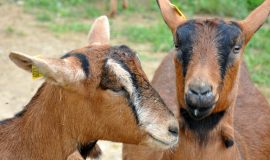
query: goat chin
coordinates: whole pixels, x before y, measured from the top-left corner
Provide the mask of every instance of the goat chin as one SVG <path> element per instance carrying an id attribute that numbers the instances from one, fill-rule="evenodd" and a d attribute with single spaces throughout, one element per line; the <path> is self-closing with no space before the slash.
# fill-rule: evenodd
<path id="1" fill-rule="evenodd" d="M 178 138 L 176 141 L 172 142 L 164 142 L 155 138 L 152 137 L 154 136 L 147 136 L 147 138 L 138 145 L 142 147 L 143 148 L 151 148 L 152 150 L 161 151 L 167 150 L 169 149 L 173 149 L 177 146 L 178 142 Z"/>

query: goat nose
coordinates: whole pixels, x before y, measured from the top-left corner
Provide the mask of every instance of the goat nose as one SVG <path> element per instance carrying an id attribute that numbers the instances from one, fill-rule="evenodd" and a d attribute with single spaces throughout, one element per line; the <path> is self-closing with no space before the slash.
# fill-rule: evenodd
<path id="1" fill-rule="evenodd" d="M 179 129 L 178 126 L 169 126 L 168 130 L 170 134 L 176 137 L 177 137 L 179 133 Z"/>
<path id="2" fill-rule="evenodd" d="M 193 84 L 195 85 L 190 85 L 189 88 L 189 92 L 194 95 L 199 96 L 205 96 L 210 93 L 212 92 L 212 87 L 209 85 L 203 85 Z"/>
<path id="3" fill-rule="evenodd" d="M 186 102 L 188 106 L 194 108 L 192 109 L 199 108 L 208 108 L 212 106 L 214 102 L 215 98 L 214 94 L 213 96 L 212 87 L 209 85 L 200 85 L 192 84 L 194 85 L 189 85 L 188 93 L 186 95 Z M 194 113 L 197 114 L 197 112 Z"/>

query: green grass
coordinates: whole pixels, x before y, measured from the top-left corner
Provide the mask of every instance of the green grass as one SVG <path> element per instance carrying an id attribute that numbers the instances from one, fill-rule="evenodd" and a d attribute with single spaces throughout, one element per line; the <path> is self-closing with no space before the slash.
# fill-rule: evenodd
<path id="1" fill-rule="evenodd" d="M 143 54 L 139 54 L 139 56 L 140 60 L 148 62 L 154 62 L 159 60 L 159 57 L 156 57 L 152 55 Z"/>
<path id="2" fill-rule="evenodd" d="M 245 54 L 245 59 L 251 72 L 252 78 L 258 84 L 270 86 L 270 37 L 270 30 L 263 27 L 256 33 L 250 42 L 246 49 Z"/>
<path id="3" fill-rule="evenodd" d="M 91 0 L 91 2 L 86 0 L 25 0 L 25 9 L 28 10 L 32 10 L 30 11 L 37 15 L 37 19 L 42 21 L 46 20 L 46 21 L 55 19 L 56 18 L 67 18 L 71 19 L 80 18 L 92 18 L 100 15 L 103 8 L 95 4 L 99 1 L 95 0 Z"/>
<path id="4" fill-rule="evenodd" d="M 212 0 L 192 0 L 194 1 L 188 0 L 170 0 L 175 4 L 181 9 L 191 16 L 194 14 L 213 14 L 217 16 L 233 17 L 238 18 L 244 18 L 249 12 L 250 11 L 257 7 L 257 6 L 263 2 L 263 0 Z"/>
<path id="5" fill-rule="evenodd" d="M 5 33 L 10 34 L 14 33 L 15 31 L 15 29 L 13 27 L 9 26 L 4 29 Z"/>
<path id="6" fill-rule="evenodd" d="M 173 47 L 173 43 L 171 34 L 169 30 L 165 24 L 163 23 L 157 23 L 159 24 L 155 24 L 148 27 L 146 27 L 143 25 L 130 25 L 125 26 L 123 32 L 122 30 L 121 35 L 128 38 L 128 40 L 129 40 L 135 43 L 147 43 L 151 45 L 152 49 L 155 53 L 157 51 L 161 51 L 165 52 L 168 51 Z"/>
<path id="7" fill-rule="evenodd" d="M 12 26 L 6 26 L 8 27 L 4 28 L 4 32 L 9 35 L 13 35 L 20 36 L 20 37 L 25 36 L 25 33 L 21 31 L 18 30 Z"/>
<path id="8" fill-rule="evenodd" d="M 123 10 L 119 2 L 118 11 L 121 15 L 123 21 L 120 25 L 111 19 L 112 37 L 117 38 L 123 38 L 135 44 L 141 44 L 150 45 L 152 52 L 168 52 L 173 46 L 172 36 L 169 30 L 163 21 L 159 12 L 159 10 L 155 0 L 148 1 L 142 0 L 129 0 L 129 7 L 127 10 Z M 41 22 L 53 32 L 60 34 L 68 32 L 81 32 L 86 33 L 89 29 L 89 24 L 82 23 L 84 22 L 109 12 L 109 0 L 25 0 L 25 10 L 35 15 L 37 20 Z M 243 18 L 247 16 L 249 12 L 260 4 L 264 0 L 192 0 L 170 0 L 175 4 L 189 17 L 193 17 L 196 14 L 208 14 L 212 15 L 239 18 Z M 268 27 L 264 27 L 255 34 L 246 49 L 245 54 L 245 59 L 250 70 L 253 79 L 257 84 L 265 86 L 270 86 L 270 33 L 269 20 L 268 22 Z M 142 55 L 142 60 L 156 60 L 150 57 Z M 12 28 L 7 28 L 6 33 L 13 33 Z M 135 17 L 140 17 L 140 22 L 131 19 Z"/>
<path id="9" fill-rule="evenodd" d="M 87 33 L 89 31 L 90 25 L 88 24 L 86 24 L 74 22 L 74 23 L 57 24 L 49 24 L 48 26 L 50 30 L 56 33 L 75 32 L 82 32 Z"/>
<path id="10" fill-rule="evenodd" d="M 36 15 L 36 19 L 39 21 L 43 22 L 47 22 L 52 20 L 52 16 L 46 13 L 39 13 Z"/>
<path id="11" fill-rule="evenodd" d="M 246 3 L 247 3 L 247 7 L 249 10 L 253 10 L 255 8 L 265 0 L 247 0 Z"/>
<path id="12" fill-rule="evenodd" d="M 199 0 L 201 1 L 196 1 L 198 2 L 194 4 L 195 8 L 195 13 L 201 13 L 212 14 L 214 13 L 220 16 L 232 16 L 238 18 L 243 18 L 248 13 L 245 1 L 243 0 L 233 0 L 235 1 L 221 0 L 218 1 L 214 0 Z M 241 9 L 241 12 L 238 12 L 239 8 Z"/>

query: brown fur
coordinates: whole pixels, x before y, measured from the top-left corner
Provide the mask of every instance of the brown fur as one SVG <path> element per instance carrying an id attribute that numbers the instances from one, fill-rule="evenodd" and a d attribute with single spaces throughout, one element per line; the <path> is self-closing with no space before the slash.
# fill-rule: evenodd
<path id="1" fill-rule="evenodd" d="M 247 70 L 246 66 L 242 63 L 240 73 L 240 77 L 239 90 L 236 103 L 237 107 L 235 109 L 234 124 L 235 124 L 234 128 L 237 132 L 235 133 L 237 145 L 240 146 L 241 154 L 245 157 L 250 157 L 242 159 L 252 159 L 268 160 L 270 153 L 269 149 L 270 147 L 270 116 L 269 118 L 270 113 L 269 106 L 265 98 L 252 83 Z M 212 141 L 219 142 L 212 147 L 202 148 L 194 144 L 198 143 L 194 139 L 184 133 L 180 134 L 181 139 L 177 148 L 167 152 L 156 152 L 148 148 L 135 146 L 136 145 L 124 145 L 123 152 L 123 158 L 126 160 L 134 160 L 139 158 L 142 160 L 153 160 L 151 159 L 160 160 L 190 160 L 199 159 L 197 157 L 202 160 L 231 159 L 227 157 L 227 152 L 232 150 L 232 147 L 226 150 L 220 139 L 217 141 L 214 139 L 208 138 Z M 171 51 L 164 59 L 155 73 L 152 84 L 161 95 L 167 105 L 167 101 L 176 95 L 176 91 L 174 86 L 175 72 L 174 64 L 172 63 L 174 55 Z M 177 102 L 171 100 L 169 104 L 175 103 L 172 105 L 168 105 L 173 112 L 178 115 Z M 169 89 L 171 91 L 164 94 L 161 93 Z M 161 76 L 164 72 L 168 76 Z M 171 81 L 167 82 L 169 78 Z M 249 98 L 251 97 L 257 97 L 255 98 Z M 256 109 L 253 107 L 256 106 Z"/>
<path id="2" fill-rule="evenodd" d="M 216 57 L 213 57 L 216 47 L 211 45 L 216 42 L 208 41 L 213 39 L 211 36 L 215 35 L 214 30 L 206 27 L 198 27 L 203 29 L 198 31 L 193 46 L 193 56 L 188 68 L 187 74 L 185 78 L 182 73 L 182 66 L 173 53 L 167 55 L 160 66 L 157 70 L 153 79 L 153 86 L 157 88 L 160 92 L 169 88 L 175 88 L 174 79 L 176 82 L 176 91 L 166 94 L 161 94 L 163 99 L 169 99 L 177 94 L 177 100 L 179 104 L 178 109 L 186 106 L 184 98 L 185 89 L 188 85 L 189 81 L 197 77 L 204 78 L 212 84 L 215 95 L 217 92 L 219 98 L 212 112 L 213 113 L 226 110 L 226 113 L 218 124 L 207 136 L 207 141 L 204 145 L 200 145 L 198 137 L 183 124 L 184 128 L 180 129 L 180 135 L 181 139 L 178 146 L 175 150 L 159 153 L 149 150 L 144 150 L 138 147 L 130 145 L 125 145 L 123 149 L 123 157 L 127 160 L 132 160 L 139 157 L 144 160 L 153 159 L 167 160 L 171 159 L 180 160 L 192 160 L 196 159 L 205 160 L 226 160 L 230 159 L 235 160 L 251 160 L 255 159 L 266 160 L 270 159 L 270 110 L 269 105 L 264 97 L 260 93 L 252 83 L 250 79 L 245 65 L 243 63 L 240 68 L 242 55 L 234 61 L 233 65 L 227 71 L 221 87 L 217 85 L 221 80 L 217 73 L 214 73 L 219 69 L 216 63 Z M 241 33 L 240 40 L 245 36 L 244 45 L 239 53 L 242 53 L 246 44 L 257 29 L 262 25 L 270 11 L 270 1 L 266 0 L 260 7 L 251 13 L 251 15 L 244 21 L 238 23 L 241 27 L 243 32 Z M 175 28 L 177 28 L 174 23 L 169 22 L 173 20 L 167 20 L 167 15 L 173 15 L 173 9 L 166 11 L 171 13 L 162 12 L 164 19 L 172 31 L 175 37 Z M 235 145 L 226 149 L 223 143 L 224 138 L 228 138 L 235 139 Z M 209 20 L 213 27 L 215 27 L 216 20 Z M 183 24 L 187 21 L 183 19 L 179 25 Z M 200 25 L 200 20 L 196 20 L 196 24 Z M 175 63 L 175 69 L 172 63 L 173 58 Z M 180 123 L 184 123 L 183 122 L 180 115 Z M 161 75 L 166 78 L 160 79 Z M 165 3 L 167 0 L 159 1 Z M 171 106 L 176 106 L 176 102 Z M 175 72 L 175 75 L 170 74 Z M 146 152 L 149 154 L 144 154 Z"/>
<path id="3" fill-rule="evenodd" d="M 161 143 L 158 139 L 154 140 L 150 134 L 152 134 L 144 123 L 140 124 L 136 123 L 135 117 L 127 98 L 121 94 L 115 93 L 109 89 L 105 89 L 100 87 L 105 59 L 114 57 L 122 61 L 131 71 L 137 79 L 137 86 L 141 92 L 141 109 L 145 109 L 149 110 L 158 117 L 157 121 L 149 124 L 159 126 L 167 132 L 172 123 L 177 128 L 177 122 L 173 115 L 164 104 L 162 100 L 154 89 L 153 89 L 141 67 L 137 55 L 128 51 L 126 47 L 112 47 L 108 45 L 101 44 L 97 45 L 92 41 L 94 43 L 86 47 L 69 52 L 69 55 L 73 55 L 77 53 L 86 56 L 90 64 L 87 69 L 89 69 L 89 77 L 84 72 L 84 78 L 82 79 L 82 66 L 83 62 L 75 56 L 68 56 L 63 59 L 42 58 L 37 58 L 18 53 L 11 52 L 10 57 L 19 67 L 31 72 L 31 68 L 34 64 L 44 76 L 46 80 L 34 96 L 21 113 L 10 119 L 1 122 L 0 127 L 0 156 L 2 160 L 19 159 L 33 160 L 37 159 L 48 160 L 54 159 L 61 160 L 67 159 L 80 146 L 100 139 L 135 144 L 140 144 L 160 148 L 173 145 L 170 141 L 167 145 Z M 177 140 L 177 135 L 169 136 L 164 140 Z M 101 17 L 95 21 L 107 21 L 107 18 Z M 115 85 L 119 83 L 116 78 Z M 102 22 L 97 24 L 103 25 Z M 72 158 L 79 158 L 77 156 Z M 96 27 L 100 26 L 92 25 Z"/>
<path id="4" fill-rule="evenodd" d="M 202 27 L 196 29 L 196 33 L 197 33 L 193 47 L 193 56 L 188 67 L 189 69 L 184 80 L 182 73 L 182 68 L 176 57 L 175 59 L 176 75 L 178 75 L 176 81 L 177 87 L 177 91 L 178 99 L 180 107 L 185 108 L 186 104 L 184 97 L 188 87 L 190 83 L 194 80 L 206 81 L 213 87 L 212 91 L 214 95 L 217 95 L 216 100 L 220 97 L 229 97 L 227 98 L 223 98 L 218 100 L 212 113 L 218 112 L 226 110 L 227 113 L 223 120 L 223 122 L 220 127 L 221 131 L 220 132 L 225 142 L 227 140 L 234 141 L 234 133 L 232 124 L 233 106 L 235 102 L 231 97 L 235 97 L 235 93 L 230 91 L 236 90 L 238 86 L 233 84 L 239 81 L 235 75 L 238 71 L 237 65 L 238 67 L 239 61 L 235 62 L 234 67 L 231 67 L 228 71 L 223 82 L 219 74 L 219 66 L 216 55 L 217 51 L 215 37 L 217 33 L 215 29 L 218 24 L 218 19 L 213 20 L 208 20 L 209 26 Z M 195 24 L 201 26 L 205 25 L 202 20 L 196 20 Z M 221 83 L 225 84 L 221 91 L 220 85 Z"/>

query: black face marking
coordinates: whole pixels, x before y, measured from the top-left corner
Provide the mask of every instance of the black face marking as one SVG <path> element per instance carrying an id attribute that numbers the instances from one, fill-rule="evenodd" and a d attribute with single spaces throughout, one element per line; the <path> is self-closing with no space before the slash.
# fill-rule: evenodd
<path id="1" fill-rule="evenodd" d="M 87 56 L 83 55 L 85 54 L 77 53 L 68 53 L 66 54 L 60 58 L 62 59 L 67 58 L 72 56 L 78 58 L 80 60 L 81 66 L 87 78 L 89 75 L 89 62 Z"/>
<path id="2" fill-rule="evenodd" d="M 103 66 L 101 79 L 100 86 L 103 89 L 109 89 L 113 91 L 121 89 L 124 94 L 123 94 L 127 100 L 128 102 L 128 104 L 131 108 L 135 118 L 137 124 L 139 124 L 139 120 L 137 111 L 133 102 L 131 98 L 131 96 L 127 91 L 125 87 L 120 84 L 119 85 L 118 79 L 114 76 L 117 76 L 113 73 L 111 73 L 108 67 L 107 65 L 106 67 L 107 61 L 110 59 L 106 59 Z M 114 59 L 123 69 L 129 73 L 131 77 L 132 85 L 134 86 L 138 96 L 139 98 L 141 93 L 139 88 L 136 76 L 133 72 L 131 72 L 127 65 L 122 61 L 121 61 Z"/>
<path id="3" fill-rule="evenodd" d="M 125 45 L 121 45 L 119 46 L 115 46 L 110 48 L 109 53 L 110 51 L 109 57 L 116 60 L 121 61 L 124 59 L 127 59 L 136 57 L 136 53 L 127 46 Z"/>
<path id="4" fill-rule="evenodd" d="M 175 44 L 177 52 L 177 54 L 176 55 L 178 60 L 182 63 L 183 73 L 184 77 L 186 74 L 188 65 L 192 55 L 193 49 L 193 42 L 195 31 L 195 22 L 196 21 L 192 20 L 178 27 L 176 33 L 176 39 Z"/>
<path id="5" fill-rule="evenodd" d="M 128 46 L 124 45 L 119 45 L 121 46 L 116 46 L 116 48 L 117 48 L 123 52 L 128 53 L 126 54 L 134 55 L 135 54 Z"/>
<path id="6" fill-rule="evenodd" d="M 139 98 L 141 97 L 141 93 L 142 93 L 141 89 L 138 84 L 138 81 L 135 74 L 132 72 L 130 70 L 127 65 L 126 65 L 122 62 L 121 61 L 122 66 L 131 76 L 132 83 L 135 89 L 135 92 L 137 92 L 138 99 Z M 131 97 L 129 96 L 132 96 L 128 94 L 128 96 L 126 97 L 128 100 L 129 105 L 132 109 L 132 111 L 135 117 L 136 121 L 137 124 L 141 123 L 139 122 L 138 113 L 132 100 L 131 101 Z"/>
<path id="7" fill-rule="evenodd" d="M 237 39 L 240 35 L 241 33 L 241 29 L 238 24 L 234 23 L 225 23 L 224 21 L 220 21 L 222 22 L 218 25 L 217 31 L 217 35 L 216 37 L 217 41 L 218 55 L 218 59 L 220 67 L 221 78 L 224 79 L 226 72 L 229 63 L 232 63 L 233 59 L 229 58 L 232 51 L 235 45 L 239 45 L 242 46 L 242 44 L 237 44 Z"/>
<path id="8" fill-rule="evenodd" d="M 225 111 L 214 113 L 205 118 L 201 120 L 196 120 L 190 117 L 188 111 L 182 108 L 180 111 L 180 114 L 183 118 L 185 122 L 186 127 L 195 133 L 198 137 L 200 141 L 200 144 L 203 144 L 207 139 L 208 134 L 220 121 L 224 115 L 225 113 Z"/>
<path id="9" fill-rule="evenodd" d="M 97 142 L 98 141 L 93 141 L 95 142 L 91 142 L 87 144 L 80 145 L 79 144 L 78 149 L 81 155 L 85 160 L 95 146 Z"/>

